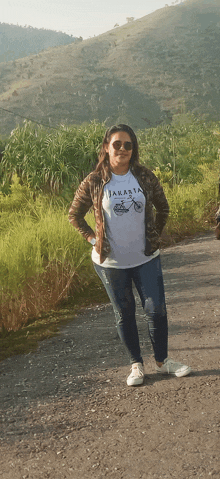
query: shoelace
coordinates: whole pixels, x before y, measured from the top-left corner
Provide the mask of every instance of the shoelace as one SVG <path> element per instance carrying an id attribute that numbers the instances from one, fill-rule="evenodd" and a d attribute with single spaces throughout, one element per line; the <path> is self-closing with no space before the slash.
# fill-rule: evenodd
<path id="1" fill-rule="evenodd" d="M 166 364 L 168 373 L 170 372 L 170 366 L 175 365 L 175 370 L 178 370 L 176 369 L 181 368 L 182 364 L 180 363 L 178 363 L 173 360 L 169 360 L 164 364 Z"/>
<path id="2" fill-rule="evenodd" d="M 132 372 L 133 376 L 138 377 L 143 375 L 143 372 L 141 368 L 136 366 L 136 367 L 131 368 L 132 370 Z"/>

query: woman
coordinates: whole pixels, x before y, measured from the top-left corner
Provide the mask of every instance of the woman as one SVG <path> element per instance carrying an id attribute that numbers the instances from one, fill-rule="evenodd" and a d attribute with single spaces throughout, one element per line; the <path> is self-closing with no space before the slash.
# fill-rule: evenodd
<path id="1" fill-rule="evenodd" d="M 128 386 L 134 386 L 142 384 L 144 380 L 144 371 L 135 316 L 135 301 L 132 289 L 132 279 L 140 296 L 143 308 L 147 315 L 149 331 L 156 363 L 156 370 L 160 373 L 167 373 L 181 377 L 190 373 L 191 368 L 171 360 L 167 358 L 167 317 L 162 273 L 159 252 L 159 237 L 166 222 L 169 208 L 166 198 L 157 178 L 151 171 L 139 163 L 138 145 L 136 135 L 129 126 L 121 124 L 111 127 L 105 134 L 96 169 L 88 175 L 80 185 L 76 193 L 69 212 L 69 220 L 92 246 L 92 260 L 96 271 L 103 283 L 114 309 L 118 333 L 128 352 L 132 368 L 127 380 Z M 84 218 L 91 206 L 94 210 L 96 228 L 94 232 L 86 222 Z M 155 216 L 153 208 L 157 211 Z"/>

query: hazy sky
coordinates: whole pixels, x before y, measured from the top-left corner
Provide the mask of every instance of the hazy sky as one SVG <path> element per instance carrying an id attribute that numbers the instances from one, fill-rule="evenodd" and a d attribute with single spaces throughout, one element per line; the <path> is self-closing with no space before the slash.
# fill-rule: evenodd
<path id="1" fill-rule="evenodd" d="M 6 23 L 17 24 L 23 26 L 28 25 L 38 28 L 44 28 L 64 32 L 78 37 L 81 36 L 85 39 L 91 36 L 98 35 L 112 29 L 117 22 L 120 26 L 126 23 L 126 17 L 135 17 L 135 19 L 142 17 L 160 8 L 164 8 L 165 4 L 171 5 L 175 0 L 171 1 L 167 0 L 102 0 L 2 0 L 0 12 L 0 23 Z"/>

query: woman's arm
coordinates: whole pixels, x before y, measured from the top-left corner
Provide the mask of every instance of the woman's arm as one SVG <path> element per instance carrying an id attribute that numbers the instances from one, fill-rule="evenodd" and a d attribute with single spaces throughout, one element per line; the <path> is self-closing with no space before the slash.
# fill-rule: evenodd
<path id="1" fill-rule="evenodd" d="M 158 232 L 160 236 L 167 221 L 168 216 L 169 212 L 169 206 L 163 189 L 157 177 L 153 174 L 153 203 L 156 209 L 156 213 L 155 226 Z"/>
<path id="2" fill-rule="evenodd" d="M 80 185 L 76 192 L 71 206 L 69 210 L 69 221 L 80 233 L 89 243 L 94 238 L 95 240 L 95 233 L 85 220 L 84 218 L 86 214 L 92 206 L 93 204 L 90 191 L 90 187 L 89 176 L 84 179 L 84 180 Z"/>
<path id="3" fill-rule="evenodd" d="M 220 206 L 217 211 L 215 217 L 218 224 L 220 221 Z"/>
<path id="4" fill-rule="evenodd" d="M 215 216 L 217 224 L 216 228 L 215 229 L 215 234 L 217 239 L 220 240 L 220 206 L 217 211 Z"/>

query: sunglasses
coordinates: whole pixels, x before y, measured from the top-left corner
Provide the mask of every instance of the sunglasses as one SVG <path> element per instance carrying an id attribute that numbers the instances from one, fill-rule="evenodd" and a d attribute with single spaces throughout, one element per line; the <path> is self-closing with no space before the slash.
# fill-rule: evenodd
<path id="1" fill-rule="evenodd" d="M 132 142 L 126 141 L 123 143 L 122 141 L 118 140 L 117 140 L 113 142 L 112 145 L 115 150 L 120 150 L 123 144 L 124 149 L 127 151 L 133 150 L 132 149 Z"/>

